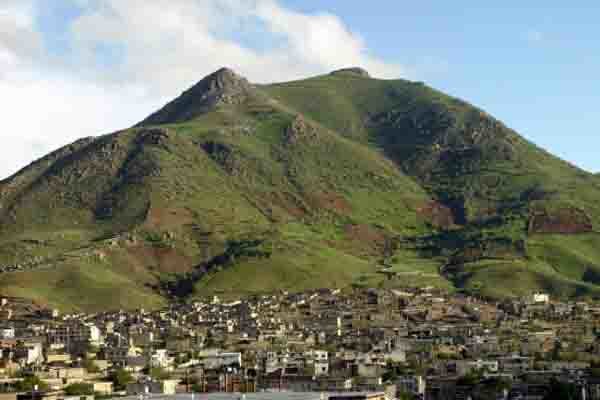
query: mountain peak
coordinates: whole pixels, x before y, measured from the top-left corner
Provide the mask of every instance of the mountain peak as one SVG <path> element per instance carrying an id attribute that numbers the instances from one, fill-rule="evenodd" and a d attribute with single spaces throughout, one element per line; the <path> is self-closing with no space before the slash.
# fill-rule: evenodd
<path id="1" fill-rule="evenodd" d="M 221 105 L 230 104 L 241 104 L 254 89 L 247 79 L 239 75 L 230 68 L 223 67 L 209 75 L 205 77 L 170 103 L 141 122 L 136 126 L 142 126 L 181 122 L 193 119 Z"/>
<path id="2" fill-rule="evenodd" d="M 235 88 L 250 85 L 247 79 L 238 74 L 233 70 L 227 67 L 223 67 L 218 70 L 204 78 L 201 82 L 206 81 L 212 83 L 214 88 L 225 90 L 231 88 Z"/>
<path id="3" fill-rule="evenodd" d="M 369 78 L 370 76 L 369 72 L 366 70 L 360 67 L 347 67 L 349 68 L 344 68 L 336 70 L 330 73 L 333 75 L 352 75 Z"/>

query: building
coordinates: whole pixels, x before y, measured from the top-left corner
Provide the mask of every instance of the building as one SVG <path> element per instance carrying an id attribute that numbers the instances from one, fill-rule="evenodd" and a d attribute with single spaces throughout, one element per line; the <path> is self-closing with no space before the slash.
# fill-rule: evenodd
<path id="1" fill-rule="evenodd" d="M 15 331 L 14 327 L 10 326 L 2 326 L 4 327 L 0 327 L 0 339 L 14 339 L 15 337 Z"/>
<path id="2" fill-rule="evenodd" d="M 419 375 L 405 375 L 398 378 L 395 383 L 397 388 L 397 391 L 401 393 L 408 393 L 414 396 L 420 395 L 424 396 L 426 388 L 426 381 L 424 377 Z"/>
<path id="3" fill-rule="evenodd" d="M 549 301 L 550 299 L 548 294 L 536 292 L 532 296 L 532 302 L 535 303 L 545 303 L 543 304 L 549 303 Z"/>
<path id="4" fill-rule="evenodd" d="M 313 367 L 313 374 L 316 376 L 328 375 L 329 371 L 329 365 L 328 352 L 320 350 L 314 350 L 307 353 L 306 357 L 307 363 Z"/>
<path id="5" fill-rule="evenodd" d="M 206 369 L 218 369 L 224 367 L 231 366 L 235 365 L 240 366 L 242 365 L 242 354 L 238 352 L 234 352 L 230 353 L 226 352 L 216 352 L 218 353 L 206 355 L 201 357 L 200 361 Z"/>
<path id="6" fill-rule="evenodd" d="M 473 371 L 484 371 L 494 373 L 498 372 L 499 368 L 498 360 L 456 360 L 456 373 L 461 376 Z"/>
<path id="7" fill-rule="evenodd" d="M 149 381 L 142 381 L 128 384 L 126 390 L 128 395 L 158 394 L 168 395 L 172 395 L 176 394 L 176 388 L 179 382 L 178 380 L 171 380 L 153 381 L 147 380 Z"/>
<path id="8" fill-rule="evenodd" d="M 38 365 L 44 363 L 43 348 L 42 343 L 37 341 L 19 341 L 15 349 L 15 358 L 20 365 Z"/>
<path id="9" fill-rule="evenodd" d="M 372 393 L 354 393 L 350 392 L 348 393 L 330 394 L 328 398 L 330 400 L 386 400 L 386 396 L 384 392 Z"/>
<path id="10" fill-rule="evenodd" d="M 49 329 L 47 333 L 48 343 L 51 344 L 62 344 L 67 347 L 84 343 L 88 343 L 96 346 L 101 344 L 102 340 L 100 329 L 93 324 L 70 323 L 68 324 L 55 326 Z"/>
<path id="11" fill-rule="evenodd" d="M 113 392 L 113 382 L 105 381 L 95 381 L 90 383 L 94 386 L 93 387 L 94 393 L 99 393 L 103 395 L 111 395 Z"/>
<path id="12" fill-rule="evenodd" d="M 54 391 L 48 391 L 46 392 L 39 391 L 35 392 L 30 392 L 17 394 L 17 400 L 59 400 L 62 396 L 62 392 Z"/>
<path id="13" fill-rule="evenodd" d="M 155 349 L 151 356 L 150 362 L 152 367 L 169 368 L 173 364 L 174 360 L 171 356 L 170 358 L 166 349 Z"/>

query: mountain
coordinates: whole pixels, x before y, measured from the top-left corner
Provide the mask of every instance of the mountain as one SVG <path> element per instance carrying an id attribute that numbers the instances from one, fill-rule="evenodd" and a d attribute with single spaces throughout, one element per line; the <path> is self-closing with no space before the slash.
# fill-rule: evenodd
<path id="1" fill-rule="evenodd" d="M 213 294 L 228 297 L 279 290 L 298 290 L 321 287 L 434 285 L 496 298 L 545 291 L 558 296 L 597 296 L 600 292 L 600 181 L 594 176 L 540 149 L 482 110 L 418 82 L 373 79 L 361 68 L 349 68 L 304 80 L 256 86 L 227 68 L 216 71 L 132 128 L 95 138 L 82 139 L 37 161 L 0 183 L 0 293 L 66 309 L 95 310 L 160 306 L 173 299 L 186 300 Z"/>

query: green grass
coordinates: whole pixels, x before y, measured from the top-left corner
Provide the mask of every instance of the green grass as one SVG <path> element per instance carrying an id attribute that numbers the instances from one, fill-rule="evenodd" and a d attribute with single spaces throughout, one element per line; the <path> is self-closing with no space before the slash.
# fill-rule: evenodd
<path id="1" fill-rule="evenodd" d="M 595 295 L 600 278 L 600 239 L 594 232 L 571 235 L 534 235 L 529 230 L 530 213 L 543 211 L 552 218 L 575 213 L 596 227 L 600 224 L 600 180 L 547 153 L 479 109 L 420 83 L 399 80 L 388 81 L 337 73 L 293 82 L 257 86 L 240 104 L 227 104 L 199 115 L 200 105 L 188 101 L 175 103 L 191 109 L 172 110 L 178 118 L 163 126 L 169 134 L 144 141 L 145 126 L 70 145 L 35 163 L 0 185 L 0 264 L 22 263 L 39 256 L 54 269 L 0 275 L 0 293 L 26 297 L 67 309 L 158 307 L 167 300 L 158 287 L 188 275 L 194 268 L 227 251 L 229 243 L 258 240 L 271 254 L 269 258 L 247 255 L 230 262 L 194 283 L 194 297 L 217 293 L 233 297 L 248 293 L 355 285 L 393 287 L 433 285 L 451 290 L 457 287 L 495 297 L 526 294 L 539 289 L 563 296 Z M 434 200 L 453 210 L 456 224 L 436 227 L 419 210 Z M 377 272 L 378 261 L 387 256 L 398 276 L 390 281 Z M 97 251 L 107 253 L 105 262 L 70 258 Z M 449 262 L 456 264 L 455 275 L 439 276 L 440 267 Z M 394 255 L 384 254 L 384 243 L 395 243 Z M 126 238 L 111 246 L 105 239 L 121 235 Z"/>
<path id="2" fill-rule="evenodd" d="M 457 280 L 457 286 L 491 298 L 499 299 L 507 297 L 515 297 L 526 296 L 538 291 L 550 293 L 554 296 L 565 298 L 583 296 L 600 297 L 600 287 L 575 280 L 571 280 L 553 270 L 551 266 L 537 262 L 515 261 L 488 261 L 466 264 L 462 269 Z"/>
<path id="3" fill-rule="evenodd" d="M 551 266 L 554 271 L 563 276 L 573 280 L 584 281 L 596 284 L 600 283 L 600 247 L 598 247 L 598 240 L 599 238 L 597 234 L 585 234 L 583 235 L 539 235 L 532 238 L 528 241 L 528 247 L 530 255 L 544 262 Z"/>
<path id="4" fill-rule="evenodd" d="M 57 308 L 63 311 L 74 311 L 78 310 L 97 311 L 140 308 L 155 308 L 165 305 L 164 299 L 142 286 L 138 276 L 129 276 L 117 267 L 112 267 L 104 264 L 84 263 L 76 266 L 67 264 L 57 266 L 52 269 L 10 274 L 3 274 L 0 280 L 5 295 L 29 298 L 43 305 Z"/>

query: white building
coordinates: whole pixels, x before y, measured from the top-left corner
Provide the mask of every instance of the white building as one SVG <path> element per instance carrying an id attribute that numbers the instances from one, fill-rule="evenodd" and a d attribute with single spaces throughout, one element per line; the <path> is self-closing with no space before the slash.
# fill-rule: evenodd
<path id="1" fill-rule="evenodd" d="M 174 363 L 174 357 L 169 357 L 168 353 L 166 349 L 157 349 L 152 353 L 150 362 L 153 367 L 169 368 Z"/>
<path id="2" fill-rule="evenodd" d="M 533 303 L 548 303 L 550 299 L 548 294 L 538 292 L 533 294 L 532 299 Z"/>
<path id="3" fill-rule="evenodd" d="M 472 371 L 485 371 L 495 373 L 499 371 L 499 364 L 497 360 L 482 360 L 460 360 L 456 361 L 456 371 L 458 375 L 464 375 Z"/>
<path id="4" fill-rule="evenodd" d="M 0 338 L 3 339 L 14 339 L 15 337 L 15 331 L 14 327 L 4 326 L 6 327 L 0 327 Z"/>
<path id="5" fill-rule="evenodd" d="M 37 365 L 43 363 L 44 359 L 43 354 L 43 347 L 41 342 L 23 342 L 17 346 L 15 355 L 20 365 Z"/>
<path id="6" fill-rule="evenodd" d="M 326 359 L 325 361 L 315 361 L 314 364 L 314 375 L 317 376 L 321 376 L 328 375 L 329 371 L 329 363 Z"/>
<path id="7" fill-rule="evenodd" d="M 176 388 L 179 381 L 177 380 L 164 380 L 162 381 L 142 381 L 128 384 L 126 390 L 128 395 L 162 394 L 165 395 L 176 395 Z"/>
<path id="8" fill-rule="evenodd" d="M 216 369 L 233 365 L 239 365 L 241 368 L 242 362 L 242 356 L 240 352 L 219 352 L 217 353 L 203 356 L 200 360 L 204 367 L 208 369 Z"/>
<path id="9" fill-rule="evenodd" d="M 324 361 L 328 361 L 328 352 L 323 350 L 312 350 L 308 352 L 307 351 L 306 355 L 309 362 Z"/>

